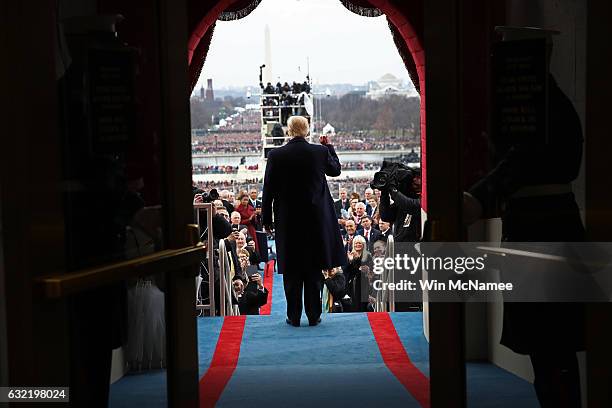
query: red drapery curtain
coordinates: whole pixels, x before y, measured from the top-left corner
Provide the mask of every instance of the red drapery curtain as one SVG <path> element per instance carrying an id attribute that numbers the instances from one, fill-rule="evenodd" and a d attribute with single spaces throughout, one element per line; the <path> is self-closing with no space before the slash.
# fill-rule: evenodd
<path id="1" fill-rule="evenodd" d="M 201 0 L 190 3 L 190 14 L 195 13 L 200 19 L 191 20 L 191 24 L 189 44 L 189 54 L 188 58 L 189 62 L 190 91 L 192 92 L 200 76 L 210 45 L 212 38 L 216 20 L 227 21 L 235 20 L 243 18 L 248 15 L 260 4 L 261 0 L 220 0 L 216 4 L 209 8 L 203 8 Z"/>
<path id="2" fill-rule="evenodd" d="M 389 19 L 387 19 L 388 24 L 392 35 L 393 40 L 408 72 L 409 76 L 415 87 L 420 94 L 420 82 L 416 64 L 414 59 L 402 35 L 399 31 Z"/>
<path id="3" fill-rule="evenodd" d="M 189 65 L 190 90 L 192 93 L 196 85 L 201 74 L 202 69 L 205 62 L 213 35 L 215 26 L 215 22 L 209 28 L 203 38 L 201 38 L 198 44 L 193 53 L 192 59 Z"/>

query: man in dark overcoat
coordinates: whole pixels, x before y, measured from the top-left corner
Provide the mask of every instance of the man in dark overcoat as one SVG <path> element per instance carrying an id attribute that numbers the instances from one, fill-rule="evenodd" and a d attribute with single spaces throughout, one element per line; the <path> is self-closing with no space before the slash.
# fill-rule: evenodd
<path id="1" fill-rule="evenodd" d="M 305 138 L 309 131 L 309 124 L 305 117 L 293 116 L 288 120 L 288 132 L 291 139 L 283 146 L 269 152 L 265 173 L 262 206 L 263 223 L 267 231 L 271 231 L 274 225 L 279 273 L 284 274 L 284 288 L 287 301 L 287 323 L 299 327 L 302 310 L 302 289 L 304 293 L 304 305 L 310 326 L 320 323 L 321 307 L 322 270 L 345 265 L 347 261 L 337 222 L 332 198 L 327 185 L 326 176 L 339 176 L 341 172 L 341 165 L 333 147 L 325 135 L 320 138 L 321 145 L 310 144 Z"/>

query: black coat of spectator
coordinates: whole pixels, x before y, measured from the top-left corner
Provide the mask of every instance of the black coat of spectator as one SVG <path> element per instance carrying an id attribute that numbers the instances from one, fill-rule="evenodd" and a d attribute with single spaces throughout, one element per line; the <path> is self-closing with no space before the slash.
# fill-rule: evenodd
<path id="1" fill-rule="evenodd" d="M 333 277 L 329 277 L 324 280 L 324 285 L 325 284 L 329 292 L 333 297 L 335 302 L 339 302 L 346 294 L 346 278 L 342 272 L 337 272 Z"/>
<path id="2" fill-rule="evenodd" d="M 347 198 L 343 203 L 341 199 L 336 200 L 334 203 L 334 208 L 336 212 L 336 216 L 338 219 L 342 218 L 341 215 L 341 210 L 343 209 L 347 211 L 350 207 L 350 200 Z"/>
<path id="3" fill-rule="evenodd" d="M 365 229 L 363 229 L 359 231 L 359 235 L 363 236 L 366 240 L 368 252 L 372 252 L 372 247 L 373 243 L 382 237 L 382 236 L 381 232 L 376 229 L 372 227 L 371 227 L 368 234 L 367 235 Z"/>
<path id="4" fill-rule="evenodd" d="M 380 208 L 381 219 L 385 221 L 390 222 L 395 226 L 394 235 L 395 242 L 417 242 L 420 238 L 420 226 L 421 206 L 420 199 L 408 197 L 396 189 L 392 189 L 390 192 L 385 192 L 381 195 Z M 390 198 L 395 202 L 390 205 Z"/>
<path id="5" fill-rule="evenodd" d="M 373 267 L 373 260 L 371 255 L 366 250 L 362 257 L 355 258 L 346 265 L 343 269 L 346 281 L 346 292 L 352 300 L 352 304 L 348 311 L 355 312 L 362 312 L 367 311 L 368 302 L 369 286 L 367 272 L 360 269 L 364 266 L 370 269 Z"/>
<path id="6" fill-rule="evenodd" d="M 263 290 L 259 290 L 256 285 L 249 283 L 246 287 L 242 295 L 238 297 L 238 304 L 241 315 L 259 315 L 259 308 L 267 303 L 268 295 L 268 290 L 264 288 Z"/>

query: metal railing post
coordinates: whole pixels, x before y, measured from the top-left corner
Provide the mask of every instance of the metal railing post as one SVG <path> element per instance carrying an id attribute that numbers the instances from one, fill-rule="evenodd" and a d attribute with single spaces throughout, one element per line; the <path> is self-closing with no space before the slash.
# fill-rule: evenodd
<path id="1" fill-rule="evenodd" d="M 219 242 L 219 261 L 220 295 L 220 315 L 225 317 L 226 313 L 226 302 L 225 281 L 225 274 L 228 264 L 227 266 L 228 261 L 227 256 L 227 251 L 225 247 L 225 242 L 222 238 Z"/>
<path id="2" fill-rule="evenodd" d="M 391 235 L 388 236 L 387 247 L 389 253 L 388 257 L 395 259 L 395 246 L 394 237 Z M 391 312 L 395 312 L 395 291 L 388 291 L 388 310 Z M 395 278 L 395 261 L 392 268 L 390 269 L 389 280 L 390 284 L 395 282 L 394 276 Z"/>
<path id="3" fill-rule="evenodd" d="M 214 261 L 213 263 L 214 250 L 213 246 L 214 242 L 212 223 L 212 203 L 200 203 L 194 204 L 195 216 L 195 221 L 198 226 L 200 226 L 200 240 L 204 233 L 207 233 L 207 260 L 208 282 L 208 292 L 209 304 L 197 305 L 199 309 L 208 309 L 210 316 L 216 316 L 214 285 Z M 206 210 L 206 227 L 202 233 L 201 218 L 200 210 Z M 201 288 L 197 290 L 201 292 Z"/>

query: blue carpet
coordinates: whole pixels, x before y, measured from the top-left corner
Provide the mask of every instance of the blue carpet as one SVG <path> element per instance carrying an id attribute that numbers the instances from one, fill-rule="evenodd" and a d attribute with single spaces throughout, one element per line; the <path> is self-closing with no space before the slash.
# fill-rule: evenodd
<path id="1" fill-rule="evenodd" d="M 219 407 L 266 406 L 271 407 L 360 406 L 418 407 L 417 403 L 387 368 L 384 364 L 365 314 L 335 314 L 324 316 L 321 326 L 295 328 L 286 324 L 283 318 L 251 316 L 247 318 L 241 352 L 237 367 L 218 403 Z"/>
<path id="2" fill-rule="evenodd" d="M 132 374 L 125 376 L 110 386 L 109 407 L 116 408 L 149 407 L 167 407 L 166 378 L 166 370 L 156 370 L 142 373 Z"/>
<path id="3" fill-rule="evenodd" d="M 476 363 L 472 362 L 466 364 L 468 407 L 473 408 L 538 408 L 540 407 L 532 384 L 509 372 L 489 363 Z"/>
<path id="4" fill-rule="evenodd" d="M 223 407 L 239 407 L 263 406 L 272 407 L 361 406 L 418 407 L 417 403 L 384 364 L 365 314 L 325 314 L 321 326 L 295 328 L 285 324 L 285 304 L 282 275 L 275 274 L 274 278 L 271 316 L 247 316 L 238 366 L 216 405 Z M 538 407 L 532 385 L 504 370 L 488 363 L 467 363 L 468 407 L 484 408 Z M 166 407 L 166 371 L 160 370 L 124 377 L 111 387 L 110 407 Z M 422 313 L 394 313 L 391 317 L 401 341 L 414 365 L 429 377 L 429 347 L 423 335 Z M 201 378 L 209 366 L 222 325 L 222 318 L 198 318 L 199 368 Z M 303 316 L 301 325 L 307 325 L 307 319 Z"/>

